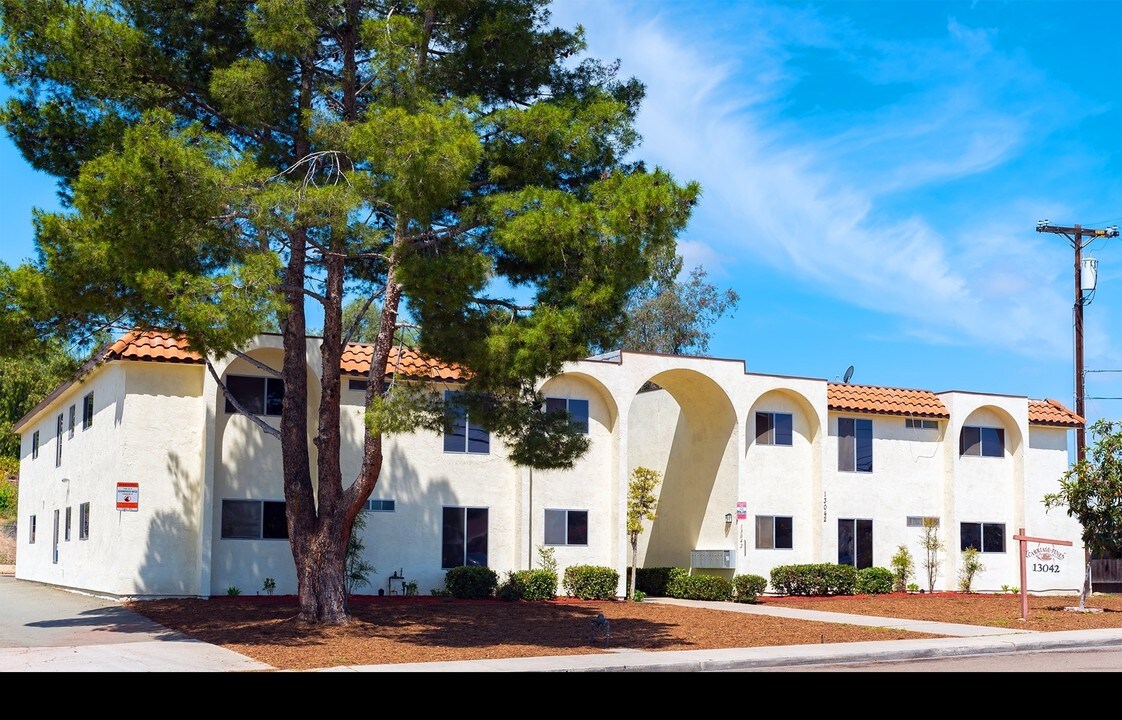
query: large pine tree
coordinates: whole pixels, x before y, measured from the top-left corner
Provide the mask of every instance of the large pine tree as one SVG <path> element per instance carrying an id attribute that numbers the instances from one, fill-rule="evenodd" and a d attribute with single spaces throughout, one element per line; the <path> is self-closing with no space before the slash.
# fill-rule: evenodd
<path id="1" fill-rule="evenodd" d="M 390 393 L 385 373 L 400 309 L 408 307 L 420 328 L 419 350 L 472 369 L 467 398 L 479 398 L 491 429 L 509 442 L 515 463 L 564 466 L 585 448 L 579 440 L 562 444 L 569 452 L 545 453 L 568 425 L 539 411 L 534 386 L 565 363 L 618 339 L 626 297 L 650 275 L 652 258 L 671 252 L 699 190 L 629 159 L 639 140 L 632 124 L 644 91 L 639 81 L 619 77 L 615 65 L 584 58 L 583 30 L 553 29 L 545 0 L 423 0 L 417 3 L 358 0 L 264 0 L 256 2 L 2 0 L 3 74 L 15 93 L 0 118 L 28 162 L 58 178 L 66 210 L 34 215 L 38 260 L 19 268 L 0 267 L 0 351 L 42 336 L 72 337 L 93 327 L 150 328 L 185 334 L 194 349 L 211 355 L 234 352 L 260 330 L 278 325 L 283 333 L 285 398 L 278 428 L 258 424 L 281 439 L 287 518 L 304 622 L 346 623 L 344 559 L 354 518 L 379 479 L 383 434 L 433 417 Z M 340 356 L 344 349 L 343 306 L 352 297 L 376 296 L 381 311 L 367 398 L 370 409 L 360 472 L 345 483 L 340 470 Z M 324 319 L 314 474 L 307 444 L 306 303 L 319 303 Z"/>

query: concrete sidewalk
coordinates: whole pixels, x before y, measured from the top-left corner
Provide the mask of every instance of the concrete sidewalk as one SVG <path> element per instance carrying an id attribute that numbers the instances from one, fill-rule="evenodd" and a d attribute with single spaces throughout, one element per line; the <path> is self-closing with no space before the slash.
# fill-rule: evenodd
<path id="1" fill-rule="evenodd" d="M 644 602 L 690 605 L 724 611 L 891 628 L 948 636 L 943 638 L 685 651 L 648 651 L 621 649 L 609 653 L 488 660 L 333 667 L 309 672 L 608 672 L 715 671 L 850 662 L 867 662 L 1065 649 L 1122 647 L 1122 629 L 1044 632 L 865 616 L 759 605 L 692 601 L 656 598 Z M 119 602 L 0 575 L 0 672 L 212 672 L 277 671 L 273 667 L 218 646 L 200 642 L 172 631 L 122 607 Z"/>

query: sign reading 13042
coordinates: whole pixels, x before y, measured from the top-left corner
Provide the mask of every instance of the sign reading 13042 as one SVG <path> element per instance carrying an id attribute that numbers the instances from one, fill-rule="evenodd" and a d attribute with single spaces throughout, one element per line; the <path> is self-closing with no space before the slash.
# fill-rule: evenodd
<path id="1" fill-rule="evenodd" d="M 1064 554 L 1052 546 L 1040 546 L 1026 553 L 1026 558 L 1031 559 L 1031 571 L 1035 572 L 1054 573 L 1061 573 L 1061 567 L 1059 561 L 1064 558 Z"/>

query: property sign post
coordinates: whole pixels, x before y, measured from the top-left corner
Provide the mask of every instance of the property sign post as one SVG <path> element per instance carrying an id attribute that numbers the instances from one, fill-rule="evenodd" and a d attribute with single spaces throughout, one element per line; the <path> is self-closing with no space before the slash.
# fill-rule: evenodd
<path id="1" fill-rule="evenodd" d="M 1070 541 L 1026 536 L 1024 528 L 1019 528 L 1018 534 L 1014 535 L 1013 539 L 1019 541 L 1021 598 L 1022 614 L 1022 620 L 1027 620 L 1028 612 L 1027 579 L 1027 558 L 1027 542 L 1048 543 L 1056 545 L 1071 546 L 1074 544 Z"/>

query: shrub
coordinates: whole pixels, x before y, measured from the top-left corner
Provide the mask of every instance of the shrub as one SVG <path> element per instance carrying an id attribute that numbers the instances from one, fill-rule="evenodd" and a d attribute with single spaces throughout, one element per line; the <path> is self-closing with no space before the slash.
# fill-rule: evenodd
<path id="1" fill-rule="evenodd" d="M 617 591 L 619 580 L 619 572 L 609 567 L 586 565 L 568 566 L 564 572 L 563 585 L 568 595 L 587 600 L 612 600 L 617 598 Z"/>
<path id="2" fill-rule="evenodd" d="M 969 547 L 962 551 L 962 564 L 959 574 L 959 590 L 967 593 L 972 592 L 973 581 L 976 574 L 981 571 L 985 570 L 985 566 L 979 561 L 980 551 L 973 547 Z"/>
<path id="3" fill-rule="evenodd" d="M 896 577 L 891 570 L 880 567 L 869 567 L 857 571 L 855 588 L 857 593 L 871 595 L 892 593 Z"/>
<path id="4" fill-rule="evenodd" d="M 812 596 L 841 595 L 854 595 L 857 569 L 853 566 L 827 563 L 777 566 L 770 571 L 770 585 L 776 593 L 787 595 Z"/>
<path id="5" fill-rule="evenodd" d="M 485 566 L 460 566 L 447 570 L 445 576 L 445 585 L 452 597 L 459 599 L 486 599 L 494 596 L 498 583 L 498 577 L 495 571 Z"/>
<path id="6" fill-rule="evenodd" d="M 733 585 L 736 601 L 742 603 L 757 603 L 760 594 L 764 592 L 767 586 L 767 579 L 759 575 L 747 574 L 733 576 Z"/>
<path id="7" fill-rule="evenodd" d="M 668 584 L 667 591 L 670 597 L 695 600 L 729 601 L 733 599 L 734 590 L 731 581 L 723 577 L 710 575 L 689 575 L 684 572 L 677 576 Z"/>
<path id="8" fill-rule="evenodd" d="M 531 601 L 552 600 L 557 596 L 557 575 L 549 570 L 538 569 L 508 572 L 507 577 L 496 591 L 496 596 L 500 599 L 510 601 Z"/>
<path id="9" fill-rule="evenodd" d="M 898 592 L 902 592 L 907 589 L 915 573 L 915 565 L 913 557 L 906 545 L 900 544 L 897 549 L 891 560 L 891 564 L 893 572 L 893 591 Z"/>
<path id="10" fill-rule="evenodd" d="M 636 592 L 642 592 L 649 596 L 656 597 L 666 597 L 668 584 L 676 572 L 688 574 L 684 569 L 669 567 L 656 567 L 654 568 L 636 568 L 636 576 L 635 580 Z M 630 584 L 630 571 L 627 578 Z"/>

